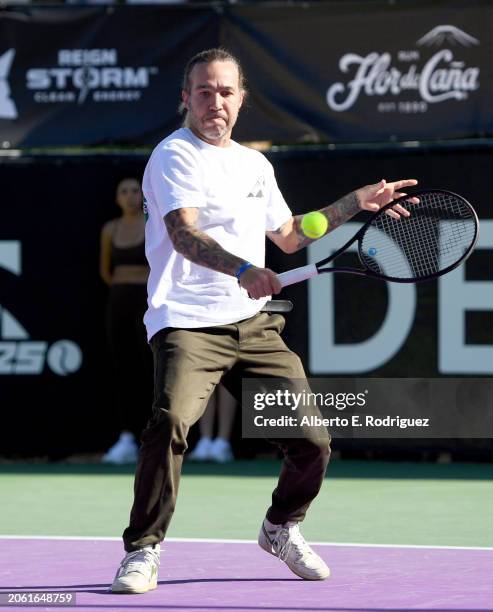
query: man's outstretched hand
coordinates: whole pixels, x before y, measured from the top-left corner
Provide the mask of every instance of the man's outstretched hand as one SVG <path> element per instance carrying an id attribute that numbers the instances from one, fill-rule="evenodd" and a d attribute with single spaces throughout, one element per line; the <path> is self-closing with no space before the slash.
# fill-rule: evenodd
<path id="1" fill-rule="evenodd" d="M 384 206 L 399 198 L 408 195 L 404 192 L 400 190 L 417 185 L 418 181 L 414 179 L 406 179 L 388 183 L 384 179 L 378 183 L 373 185 L 368 185 L 355 191 L 361 209 L 372 212 L 376 212 Z M 389 209 L 387 212 L 391 217 L 398 219 L 402 216 L 409 217 L 411 213 L 398 204 L 394 207 Z M 419 202 L 419 198 L 409 198 L 411 203 L 416 204 Z"/>

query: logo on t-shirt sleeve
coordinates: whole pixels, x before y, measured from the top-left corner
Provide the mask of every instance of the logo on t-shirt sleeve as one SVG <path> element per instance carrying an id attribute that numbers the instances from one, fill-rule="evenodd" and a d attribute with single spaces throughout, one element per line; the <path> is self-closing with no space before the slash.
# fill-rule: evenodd
<path id="1" fill-rule="evenodd" d="M 263 175 L 259 178 L 258 178 L 253 187 L 249 192 L 247 198 L 263 198 L 265 193 L 265 178 Z"/>

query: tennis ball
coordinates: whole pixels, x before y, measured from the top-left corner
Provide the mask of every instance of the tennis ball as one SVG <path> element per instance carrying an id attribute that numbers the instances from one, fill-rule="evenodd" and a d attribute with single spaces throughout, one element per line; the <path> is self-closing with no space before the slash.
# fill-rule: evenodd
<path id="1" fill-rule="evenodd" d="M 324 214 L 317 211 L 313 211 L 303 216 L 301 223 L 301 228 L 305 236 L 306 236 L 312 239 L 316 239 L 322 237 L 326 232 L 328 228 L 328 221 Z"/>

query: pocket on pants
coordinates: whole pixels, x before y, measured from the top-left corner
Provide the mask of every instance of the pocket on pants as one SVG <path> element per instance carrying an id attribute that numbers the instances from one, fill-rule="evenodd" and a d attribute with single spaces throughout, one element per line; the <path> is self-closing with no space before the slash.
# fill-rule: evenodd
<path id="1" fill-rule="evenodd" d="M 278 313 L 266 313 L 268 318 L 267 326 L 266 324 L 265 329 L 268 330 L 273 330 L 280 334 L 281 334 L 285 327 L 286 322 L 284 317 Z"/>

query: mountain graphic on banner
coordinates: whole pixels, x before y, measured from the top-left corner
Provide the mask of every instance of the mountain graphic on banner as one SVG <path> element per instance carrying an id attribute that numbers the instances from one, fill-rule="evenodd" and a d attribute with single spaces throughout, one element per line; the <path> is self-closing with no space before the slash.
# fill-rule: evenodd
<path id="1" fill-rule="evenodd" d="M 440 46 L 446 43 L 454 45 L 458 44 L 466 47 L 479 44 L 479 40 L 456 27 L 451 25 L 441 25 L 434 28 L 416 42 L 418 46 Z"/>

